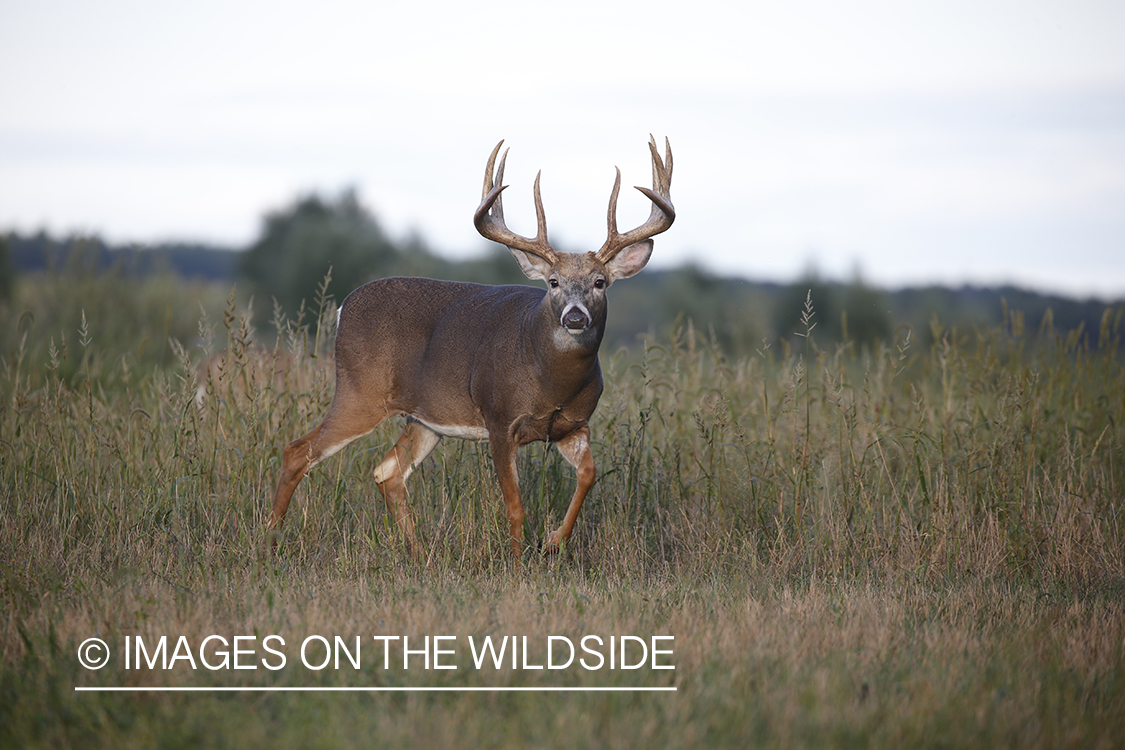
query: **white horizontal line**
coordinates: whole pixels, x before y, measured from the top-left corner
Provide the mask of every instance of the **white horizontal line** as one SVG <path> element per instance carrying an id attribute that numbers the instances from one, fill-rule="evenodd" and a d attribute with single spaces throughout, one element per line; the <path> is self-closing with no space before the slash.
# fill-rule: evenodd
<path id="1" fill-rule="evenodd" d="M 304 687 L 290 686 L 208 687 L 85 687 L 77 686 L 73 689 L 77 692 L 676 692 L 677 687 L 541 687 Z"/>

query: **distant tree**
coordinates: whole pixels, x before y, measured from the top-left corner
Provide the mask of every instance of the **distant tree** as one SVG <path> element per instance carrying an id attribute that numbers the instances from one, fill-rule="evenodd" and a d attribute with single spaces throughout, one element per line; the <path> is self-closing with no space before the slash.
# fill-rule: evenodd
<path id="1" fill-rule="evenodd" d="M 775 331 L 778 338 L 789 338 L 805 332 L 804 325 L 801 321 L 808 301 L 812 309 L 811 323 L 815 324 L 814 338 L 821 342 L 851 341 L 863 346 L 887 338 L 892 332 L 890 300 L 884 292 L 866 284 L 857 270 L 851 282 L 845 285 L 822 280 L 814 270 L 809 270 L 803 279 L 783 289 L 775 304 Z"/>
<path id="2" fill-rule="evenodd" d="M 667 275 L 665 292 L 661 302 L 664 309 L 664 317 L 671 321 L 681 316 L 685 321 L 691 319 L 696 330 L 706 333 L 713 330 L 725 346 L 729 346 L 724 306 L 723 280 L 694 264 L 687 264 Z"/>
<path id="3" fill-rule="evenodd" d="M 889 299 L 882 291 L 867 285 L 858 273 L 844 289 L 840 325 L 840 333 L 843 338 L 863 346 L 883 340 L 890 336 L 892 329 Z"/>
<path id="4" fill-rule="evenodd" d="M 400 252 L 370 212 L 360 205 L 354 191 L 348 190 L 333 202 L 314 195 L 301 198 L 289 207 L 266 216 L 261 236 L 242 256 L 238 271 L 248 282 L 256 300 L 255 309 L 260 321 L 268 320 L 272 313 L 272 300 L 276 299 L 287 314 L 294 315 L 303 301 L 311 305 L 317 288 L 331 268 L 332 278 L 328 291 L 339 302 L 355 288 L 368 281 L 393 272 L 400 259 Z"/>
<path id="5" fill-rule="evenodd" d="M 10 299 L 14 290 L 15 276 L 15 268 L 11 256 L 9 245 L 8 237 L 4 236 L 0 236 L 0 303 L 5 302 Z"/>
<path id="6" fill-rule="evenodd" d="M 542 286 L 542 282 L 531 281 L 523 273 L 507 248 L 495 243 L 488 243 L 478 256 L 450 264 L 442 270 L 444 278 L 475 283 L 492 284 L 510 284 Z"/>
<path id="7" fill-rule="evenodd" d="M 815 326 L 814 338 L 820 341 L 836 341 L 840 339 L 841 308 L 838 292 L 834 285 L 820 278 L 815 270 L 810 269 L 802 279 L 784 288 L 780 293 L 774 308 L 774 331 L 778 339 L 790 339 L 796 335 L 805 333 L 805 326 L 802 322 L 807 300 L 812 309 L 811 324 Z"/>

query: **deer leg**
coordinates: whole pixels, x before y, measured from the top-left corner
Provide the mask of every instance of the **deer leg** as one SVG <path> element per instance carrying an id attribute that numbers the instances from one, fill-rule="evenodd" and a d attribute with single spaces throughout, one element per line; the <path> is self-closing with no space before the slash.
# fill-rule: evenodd
<path id="1" fill-rule="evenodd" d="M 585 498 L 596 479 L 596 469 L 590 447 L 590 432 L 588 427 L 584 427 L 571 433 L 556 443 L 558 450 L 576 470 L 577 476 L 576 488 L 560 528 L 550 534 L 543 550 L 545 554 L 553 554 L 558 552 L 562 544 L 570 538 L 578 515 Z"/>
<path id="2" fill-rule="evenodd" d="M 505 505 L 506 516 L 508 521 L 513 554 L 518 562 L 522 556 L 523 548 L 523 529 L 525 514 L 519 488 L 517 464 L 517 449 L 515 445 L 492 439 L 491 444 L 494 465 L 499 481 Z"/>
<path id="3" fill-rule="evenodd" d="M 374 471 L 374 479 L 383 495 L 390 515 L 405 539 L 409 550 L 416 554 L 416 541 L 414 520 L 406 505 L 406 481 L 415 467 L 424 460 L 440 441 L 440 435 L 419 422 L 410 420 L 393 447 Z"/>
<path id="4" fill-rule="evenodd" d="M 346 414 L 346 409 L 335 409 L 338 398 L 324 420 L 307 434 L 289 443 L 283 451 L 280 477 L 273 496 L 272 511 L 267 527 L 270 549 L 276 547 L 278 536 L 288 510 L 292 496 L 301 479 L 317 464 L 336 453 L 355 440 L 370 433 L 386 415 L 386 411 L 363 414 Z"/>

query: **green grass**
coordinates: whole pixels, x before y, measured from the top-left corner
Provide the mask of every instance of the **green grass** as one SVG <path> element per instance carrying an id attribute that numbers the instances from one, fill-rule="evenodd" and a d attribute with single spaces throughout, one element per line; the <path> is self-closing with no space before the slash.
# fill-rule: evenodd
<path id="1" fill-rule="evenodd" d="M 934 327 L 934 347 L 917 352 L 904 330 L 884 347 L 817 349 L 814 299 L 801 345 L 730 360 L 689 328 L 632 352 L 602 352 L 607 388 L 592 425 L 599 477 L 563 557 L 545 561 L 535 551 L 566 508 L 573 472 L 555 451 L 536 445 L 524 450 L 519 467 L 528 515 L 523 569 L 511 566 L 500 497 L 486 447 L 449 440 L 412 477 L 410 491 L 426 559 L 407 562 L 369 475 L 398 432 L 392 423 L 321 466 L 299 487 L 277 557 L 263 561 L 257 552 L 282 445 L 316 424 L 331 398 L 330 307 L 254 337 L 247 312 L 221 289 L 103 277 L 89 282 L 63 276 L 27 282 L 2 322 L 5 350 L 0 389 L 0 746 L 253 746 L 716 747 L 1114 747 L 1125 734 L 1125 536 L 1122 532 L 1124 374 L 1117 347 L 1119 321 L 1108 314 L 1100 332 L 1028 334 L 1018 313 L 999 329 L 966 333 Z M 674 670 L 475 670 L 466 638 L 527 636 L 530 644 L 586 635 L 674 635 Z M 120 651 L 127 637 L 202 639 L 274 633 L 286 637 L 287 666 L 281 670 L 125 670 Z M 76 693 L 74 686 L 676 686 L 672 693 Z M 457 635 L 457 670 L 383 669 L 372 635 Z M 312 634 L 364 639 L 362 668 L 308 670 L 296 659 L 300 641 Z M 79 666 L 77 646 L 92 635 L 105 639 L 116 655 L 102 671 Z M 197 405 L 200 361 L 221 348 L 229 352 Z"/>

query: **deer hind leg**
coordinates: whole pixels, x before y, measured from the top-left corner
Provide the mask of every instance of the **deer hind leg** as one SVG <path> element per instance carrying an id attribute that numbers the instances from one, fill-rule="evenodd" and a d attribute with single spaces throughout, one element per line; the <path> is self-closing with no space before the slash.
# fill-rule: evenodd
<path id="1" fill-rule="evenodd" d="M 370 433 L 387 415 L 386 411 L 344 414 L 345 410 L 336 408 L 337 398 L 325 419 L 310 432 L 288 444 L 283 451 L 280 475 L 272 500 L 272 512 L 267 526 L 269 547 L 276 547 L 278 536 L 288 510 L 292 496 L 301 480 L 314 466 L 338 452 L 353 441 Z"/>
<path id="2" fill-rule="evenodd" d="M 410 551 L 417 554 L 414 520 L 406 504 L 406 482 L 415 467 L 427 457 L 441 440 L 441 436 L 420 422 L 409 420 L 405 428 L 393 447 L 374 471 L 374 479 L 384 497 L 388 511 L 405 540 Z"/>
<path id="3" fill-rule="evenodd" d="M 590 447 L 591 435 L 588 427 L 584 427 L 570 434 L 556 443 L 558 450 L 577 471 L 577 483 L 575 491 L 559 529 L 550 534 L 543 550 L 545 554 L 555 554 L 571 536 L 578 514 L 589 491 L 596 479 L 596 469 Z"/>

